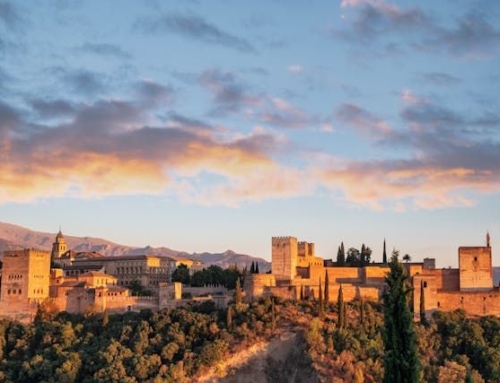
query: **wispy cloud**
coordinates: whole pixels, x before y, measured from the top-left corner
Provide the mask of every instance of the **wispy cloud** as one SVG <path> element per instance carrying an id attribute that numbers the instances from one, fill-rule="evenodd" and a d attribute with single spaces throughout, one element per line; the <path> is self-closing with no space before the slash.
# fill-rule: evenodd
<path id="1" fill-rule="evenodd" d="M 213 95 L 213 99 L 215 106 L 210 113 L 213 115 L 224 115 L 239 111 L 243 108 L 248 106 L 249 108 L 259 102 L 259 98 L 251 95 L 247 86 L 232 72 L 215 69 L 211 69 L 202 73 L 199 78 L 200 83 L 209 90 Z"/>
<path id="2" fill-rule="evenodd" d="M 446 29 L 442 28 L 432 37 L 426 40 L 422 47 L 424 49 L 447 49 L 453 55 L 458 57 L 478 59 L 494 57 L 500 53 L 500 30 L 493 25 L 483 16 L 476 14 L 468 14 L 459 20 L 455 28 Z"/>
<path id="3" fill-rule="evenodd" d="M 412 41 L 404 43 L 407 47 L 420 51 L 445 51 L 456 57 L 468 59 L 482 59 L 497 56 L 500 52 L 500 31 L 484 14 L 474 13 L 468 13 L 456 21 L 454 26 L 444 26 L 419 7 L 404 8 L 382 0 L 343 0 L 340 7 L 348 13 L 343 18 L 343 27 L 330 30 L 333 36 L 353 42 L 373 44 L 375 40 L 386 39 L 385 50 L 389 47 L 396 47 L 402 33 L 407 34 L 412 34 Z"/>
<path id="4" fill-rule="evenodd" d="M 236 36 L 217 27 L 198 15 L 192 14 L 187 15 L 175 13 L 170 13 L 155 17 L 151 17 L 138 20 L 135 26 L 144 32 L 153 33 L 174 33 L 203 42 L 223 46 L 245 52 L 255 52 L 255 48 L 245 39 Z"/>
<path id="5" fill-rule="evenodd" d="M 365 135 L 378 137 L 389 134 L 391 133 L 391 129 L 387 122 L 376 116 L 365 109 L 355 104 L 347 103 L 340 106 L 336 111 L 335 115 L 337 119 L 345 124 L 353 126 L 361 133 Z"/>
<path id="6" fill-rule="evenodd" d="M 444 86 L 454 86 L 460 84 L 462 80 L 454 76 L 445 73 L 439 72 L 434 72 L 430 73 L 421 73 L 418 78 L 431 85 Z"/>
<path id="7" fill-rule="evenodd" d="M 106 43 L 92 43 L 86 42 L 78 48 L 78 50 L 104 56 L 111 57 L 115 57 L 121 59 L 127 59 L 132 56 L 117 45 Z"/>
<path id="8" fill-rule="evenodd" d="M 23 21 L 15 7 L 9 2 L 5 1 L 0 1 L 0 24 L 4 24 L 6 26 L 10 29 L 14 29 L 18 28 Z"/>

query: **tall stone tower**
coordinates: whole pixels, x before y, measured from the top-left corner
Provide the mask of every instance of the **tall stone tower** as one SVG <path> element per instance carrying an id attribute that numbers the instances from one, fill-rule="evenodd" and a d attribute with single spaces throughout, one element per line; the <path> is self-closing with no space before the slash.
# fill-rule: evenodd
<path id="1" fill-rule="evenodd" d="M 4 251 L 2 277 L 2 282 L 0 298 L 0 314 L 12 317 L 21 320 L 29 320 L 29 316 L 34 314 L 38 303 L 49 297 L 50 267 L 50 263 L 51 259 L 48 251 L 41 251 L 33 249 Z"/>
<path id="2" fill-rule="evenodd" d="M 296 237 L 272 237 L 272 274 L 274 274 L 277 280 L 291 280 L 295 278 L 297 272 L 298 242 Z"/>
<path id="3" fill-rule="evenodd" d="M 459 247 L 459 264 L 460 286 L 460 291 L 489 290 L 493 288 L 492 254 L 492 249 L 490 245 L 490 239 L 488 233 L 486 246 L 470 247 Z"/>
<path id="4" fill-rule="evenodd" d="M 61 257 L 67 250 L 67 245 L 65 241 L 64 237 L 61 231 L 60 229 L 55 239 L 55 242 L 53 243 L 51 255 L 52 260 L 55 260 Z"/>

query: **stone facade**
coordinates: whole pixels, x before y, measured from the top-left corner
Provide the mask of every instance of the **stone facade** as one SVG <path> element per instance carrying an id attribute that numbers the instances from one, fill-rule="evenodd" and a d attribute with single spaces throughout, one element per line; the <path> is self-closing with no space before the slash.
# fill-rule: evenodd
<path id="1" fill-rule="evenodd" d="M 363 267 L 336 267 L 333 262 L 325 261 L 314 254 L 314 243 L 300 242 L 294 237 L 272 237 L 272 274 L 248 275 L 245 281 L 246 296 L 249 300 L 273 295 L 296 300 L 300 295 L 300 291 L 306 296 L 318 297 L 319 288 L 324 288 L 325 275 L 328 275 L 330 301 L 336 301 L 341 284 L 345 300 L 362 299 L 380 300 L 385 286 L 385 278 L 390 268 L 383 264 L 373 264 Z M 489 234 L 487 234 L 486 246 L 460 247 L 458 251 L 459 269 L 435 269 L 435 259 L 427 258 L 421 263 L 405 263 L 404 267 L 411 279 L 413 290 L 411 304 L 416 320 L 420 318 L 421 297 L 423 293 L 423 303 L 425 314 L 428 318 L 434 310 L 447 310 L 463 309 L 470 315 L 500 315 L 500 289 L 493 286 L 492 252 Z"/>
<path id="2" fill-rule="evenodd" d="M 3 258 L 2 279 L 0 297 L 0 314 L 22 320 L 32 317 L 39 303 L 49 297 L 50 273 L 50 267 L 51 257 L 49 252 L 32 249 L 5 251 Z"/>

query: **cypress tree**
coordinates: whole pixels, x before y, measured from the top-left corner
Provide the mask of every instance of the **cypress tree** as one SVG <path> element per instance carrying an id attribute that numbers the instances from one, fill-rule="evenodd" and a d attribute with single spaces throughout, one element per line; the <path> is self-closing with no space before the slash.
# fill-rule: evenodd
<path id="1" fill-rule="evenodd" d="M 422 324 L 426 324 L 427 323 L 425 311 L 425 306 L 424 283 L 425 282 L 421 281 L 420 294 L 420 321 Z"/>
<path id="2" fill-rule="evenodd" d="M 250 274 L 254 274 L 255 272 L 255 265 L 253 261 L 252 261 L 250 270 Z"/>
<path id="3" fill-rule="evenodd" d="M 361 297 L 360 300 L 360 325 L 362 330 L 366 329 L 365 328 L 364 323 L 364 302 Z"/>
<path id="4" fill-rule="evenodd" d="M 274 332 L 276 324 L 275 308 L 274 299 L 272 299 L 271 304 L 271 330 Z"/>
<path id="5" fill-rule="evenodd" d="M 240 283 L 240 280 L 239 277 L 236 281 L 236 285 L 234 295 L 234 303 L 237 304 L 242 303 L 243 299 L 243 294 Z"/>
<path id="6" fill-rule="evenodd" d="M 345 253 L 344 246 L 343 242 L 341 242 L 341 246 L 339 246 L 337 256 L 337 265 L 340 266 L 344 266 L 345 264 Z"/>
<path id="7" fill-rule="evenodd" d="M 259 274 L 259 266 L 258 262 L 256 262 L 255 267 L 255 274 Z"/>
<path id="8" fill-rule="evenodd" d="M 345 311 L 345 306 L 343 297 L 342 284 L 340 284 L 340 286 L 338 296 L 338 323 L 337 323 L 339 328 L 344 328 L 345 326 L 345 318 L 346 320 Z"/>
<path id="9" fill-rule="evenodd" d="M 329 296 L 329 278 L 328 273 L 325 269 L 325 279 L 324 296 L 324 300 L 326 305 L 328 305 L 330 301 Z"/>
<path id="10" fill-rule="evenodd" d="M 384 313 L 384 329 L 383 333 L 384 347 L 384 382 L 389 383 L 397 382 L 406 383 L 412 383 L 419 382 L 420 363 L 418 357 L 418 353 L 413 321 L 412 314 L 409 307 L 409 298 L 411 289 L 408 276 L 398 258 L 398 252 L 394 250 L 389 264 L 390 270 L 385 279 L 387 286 L 383 295 Z"/>
<path id="11" fill-rule="evenodd" d="M 228 329 L 230 330 L 232 327 L 232 317 L 233 315 L 232 310 L 232 306 L 229 306 L 227 310 L 226 323 Z"/>
<path id="12" fill-rule="evenodd" d="M 323 314 L 323 291 L 321 279 L 320 277 L 319 282 L 319 315 L 322 316 Z"/>
<path id="13" fill-rule="evenodd" d="M 383 250 L 383 263 L 386 264 L 387 264 L 387 260 L 386 247 L 386 242 L 384 237 Z"/>

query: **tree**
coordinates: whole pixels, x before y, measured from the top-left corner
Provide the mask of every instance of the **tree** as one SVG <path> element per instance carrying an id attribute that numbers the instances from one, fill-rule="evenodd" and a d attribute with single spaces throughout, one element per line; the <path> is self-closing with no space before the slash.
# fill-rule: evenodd
<path id="1" fill-rule="evenodd" d="M 323 288 L 321 280 L 321 278 L 319 278 L 319 312 L 319 316 L 322 316 L 323 314 L 324 309 L 323 300 Z"/>
<path id="2" fill-rule="evenodd" d="M 360 260 L 361 266 L 365 266 L 370 264 L 372 251 L 370 248 L 371 247 L 365 246 L 363 243 L 361 250 L 360 256 Z"/>
<path id="3" fill-rule="evenodd" d="M 343 242 L 342 242 L 338 249 L 337 260 L 337 265 L 340 266 L 344 266 L 345 264 L 345 255 L 344 246 Z"/>
<path id="4" fill-rule="evenodd" d="M 339 328 L 344 328 L 345 326 L 345 317 L 346 319 L 345 312 L 345 308 L 343 296 L 342 284 L 340 284 L 340 285 L 337 304 L 338 304 L 338 319 L 337 324 Z"/>
<path id="5" fill-rule="evenodd" d="M 347 265 L 352 267 L 356 267 L 361 265 L 360 258 L 360 251 L 357 249 L 352 247 L 347 251 L 346 262 Z"/>
<path id="6" fill-rule="evenodd" d="M 409 254 L 405 254 L 402 259 L 407 263 L 411 261 L 411 256 Z"/>
<path id="7" fill-rule="evenodd" d="M 253 261 L 252 261 L 250 269 L 250 274 L 254 274 L 255 272 L 255 265 Z"/>
<path id="8" fill-rule="evenodd" d="M 420 293 L 420 321 L 422 324 L 426 324 L 427 323 L 425 310 L 425 306 L 424 281 L 421 282 Z"/>
<path id="9" fill-rule="evenodd" d="M 418 352 L 413 320 L 409 305 L 409 298 L 411 289 L 408 276 L 398 258 L 399 254 L 396 250 L 394 250 L 389 264 L 390 270 L 385 279 L 387 286 L 383 295 L 384 327 L 383 335 L 384 345 L 384 382 L 390 383 L 395 382 L 410 383 L 419 382 L 420 363 L 418 357 Z"/>
<path id="10" fill-rule="evenodd" d="M 329 301 L 330 301 L 329 296 L 329 278 L 328 273 L 325 269 L 325 279 L 324 296 L 324 300 L 326 305 L 328 305 Z"/>
<path id="11" fill-rule="evenodd" d="M 304 300 L 304 287 L 305 286 L 301 285 L 300 290 L 300 299 L 301 301 Z"/>
<path id="12" fill-rule="evenodd" d="M 232 308 L 230 305 L 227 310 L 226 323 L 227 328 L 230 330 L 232 327 L 232 321 L 233 323 L 232 317 L 233 315 Z"/>
<path id="13" fill-rule="evenodd" d="M 385 264 L 387 264 L 387 260 L 386 247 L 386 242 L 384 237 L 383 248 L 383 261 L 381 261 Z"/>
<path id="14" fill-rule="evenodd" d="M 189 284 L 190 282 L 190 275 L 188 267 L 185 264 L 181 263 L 174 271 L 172 274 L 172 281 L 175 282 L 180 282 L 183 284 Z"/>
<path id="15" fill-rule="evenodd" d="M 240 279 L 238 278 L 236 282 L 236 285 L 234 295 L 234 300 L 235 304 L 239 304 L 242 303 L 243 299 L 243 294 L 240 283 Z"/>
<path id="16" fill-rule="evenodd" d="M 259 274 L 259 264 L 260 263 L 256 262 L 255 267 L 255 274 Z"/>

